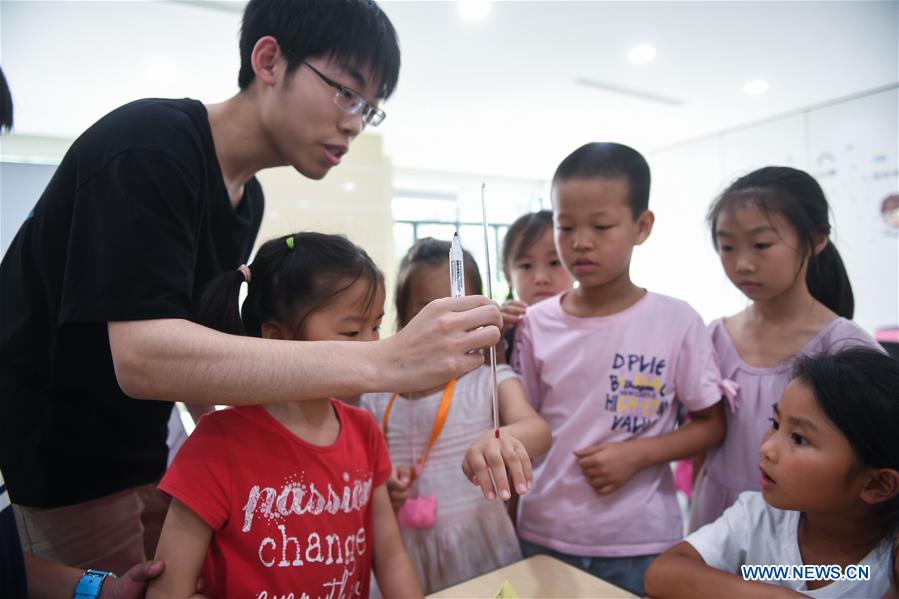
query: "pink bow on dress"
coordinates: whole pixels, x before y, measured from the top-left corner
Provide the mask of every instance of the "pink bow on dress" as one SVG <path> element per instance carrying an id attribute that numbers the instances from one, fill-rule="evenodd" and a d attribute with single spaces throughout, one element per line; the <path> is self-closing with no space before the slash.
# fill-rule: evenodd
<path id="1" fill-rule="evenodd" d="M 739 405 L 739 391 L 740 387 L 738 383 L 730 379 L 725 378 L 721 380 L 718 386 L 720 391 L 726 399 L 731 412 L 731 413 L 735 413 Z"/>

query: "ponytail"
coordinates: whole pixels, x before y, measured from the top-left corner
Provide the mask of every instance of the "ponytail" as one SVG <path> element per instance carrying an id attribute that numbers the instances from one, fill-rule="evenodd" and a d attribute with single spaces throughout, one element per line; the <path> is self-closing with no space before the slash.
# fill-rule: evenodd
<path id="1" fill-rule="evenodd" d="M 211 281 L 202 293 L 195 312 L 195 323 L 230 334 L 241 335 L 246 335 L 241 318 L 239 307 L 239 295 L 240 287 L 246 277 L 238 270 L 231 270 L 220 275 Z"/>
<path id="2" fill-rule="evenodd" d="M 803 260 L 808 259 L 806 282 L 809 291 L 814 298 L 842 317 L 851 319 L 854 312 L 854 299 L 849 277 L 839 253 L 829 239 L 823 250 L 816 255 L 813 248 L 820 243 L 822 236 L 829 236 L 831 229 L 829 221 L 829 205 L 820 184 L 809 173 L 789 167 L 769 166 L 754 171 L 734 181 L 713 203 L 709 210 L 707 219 L 711 229 L 713 243 L 717 252 L 717 222 L 720 215 L 728 206 L 750 201 L 767 214 L 777 213 L 784 217 L 794 229 L 800 241 Z"/>
<path id="3" fill-rule="evenodd" d="M 366 281 L 367 287 L 364 299 L 367 309 L 384 285 L 383 275 L 366 252 L 343 236 L 306 232 L 300 232 L 270 239 L 260 247 L 252 264 L 221 274 L 204 289 L 195 311 L 195 322 L 226 333 L 261 338 L 263 323 L 274 322 L 287 327 L 298 335 L 306 318 L 329 303 L 338 295 L 360 280 Z M 239 305 L 240 286 L 245 280 L 248 284 L 248 291 L 243 306 Z"/>
<path id="4" fill-rule="evenodd" d="M 813 297 L 840 316 L 849 319 L 853 319 L 854 309 L 854 298 L 848 275 L 840 255 L 834 245 L 829 241 L 820 253 L 810 259 L 806 278 L 809 291 Z"/>

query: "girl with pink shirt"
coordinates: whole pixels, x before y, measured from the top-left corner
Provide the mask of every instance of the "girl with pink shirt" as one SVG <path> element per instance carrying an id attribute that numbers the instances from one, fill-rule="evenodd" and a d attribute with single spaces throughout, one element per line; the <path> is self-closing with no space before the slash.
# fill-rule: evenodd
<path id="1" fill-rule="evenodd" d="M 832 352 L 850 345 L 878 346 L 871 336 L 851 320 L 854 308 L 852 289 L 840 256 L 829 237 L 828 203 L 818 182 L 805 172 L 787 167 L 764 167 L 738 179 L 713 203 L 708 216 L 714 244 L 728 278 L 753 302 L 744 311 L 715 321 L 709 326 L 718 357 L 730 408 L 727 412 L 727 437 L 721 446 L 710 451 L 696 482 L 690 518 L 691 531 L 716 520 L 737 498 L 742 491 L 760 491 L 757 457 L 771 409 L 789 382 L 794 362 L 798 357 Z"/>

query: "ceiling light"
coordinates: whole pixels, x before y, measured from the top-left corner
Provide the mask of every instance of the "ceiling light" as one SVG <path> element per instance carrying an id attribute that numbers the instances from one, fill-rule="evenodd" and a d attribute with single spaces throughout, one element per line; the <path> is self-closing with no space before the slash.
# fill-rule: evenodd
<path id="1" fill-rule="evenodd" d="M 352 182 L 351 181 L 347 181 L 342 184 L 342 186 L 343 190 L 347 192 L 351 192 L 355 190 L 356 189 L 356 185 Z"/>
<path id="2" fill-rule="evenodd" d="M 744 84 L 743 89 L 744 94 L 749 95 L 762 95 L 768 90 L 769 86 L 768 82 L 764 80 L 752 80 Z"/>
<path id="3" fill-rule="evenodd" d="M 653 46 L 645 45 L 640 45 L 632 48 L 627 52 L 627 57 L 630 62 L 634 64 L 644 64 L 652 62 L 654 59 L 656 54 L 656 50 Z"/>
<path id="4" fill-rule="evenodd" d="M 461 0 L 459 3 L 459 12 L 463 19 L 470 21 L 477 21 L 482 19 L 488 15 L 491 9 L 491 3 L 487 0 Z"/>

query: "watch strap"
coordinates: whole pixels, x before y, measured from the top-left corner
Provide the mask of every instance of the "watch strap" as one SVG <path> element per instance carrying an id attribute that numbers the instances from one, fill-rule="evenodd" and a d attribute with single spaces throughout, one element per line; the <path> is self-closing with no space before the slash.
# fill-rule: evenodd
<path id="1" fill-rule="evenodd" d="M 72 599 L 97 599 L 100 595 L 104 583 L 107 577 L 115 578 L 115 575 L 110 572 L 88 569 L 84 573 L 77 586 Z"/>

